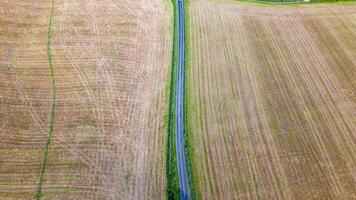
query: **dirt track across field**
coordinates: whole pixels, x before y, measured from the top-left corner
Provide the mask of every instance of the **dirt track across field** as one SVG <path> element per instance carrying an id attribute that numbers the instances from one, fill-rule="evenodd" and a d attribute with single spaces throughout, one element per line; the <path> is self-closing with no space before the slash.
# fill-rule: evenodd
<path id="1" fill-rule="evenodd" d="M 227 1 L 191 0 L 189 28 L 190 44 L 189 48 L 190 56 L 188 71 L 189 97 L 188 121 L 190 142 L 193 149 L 193 173 L 198 196 L 207 199 L 356 199 L 356 33 L 356 4 L 346 4 L 283 6 L 252 5 Z"/>

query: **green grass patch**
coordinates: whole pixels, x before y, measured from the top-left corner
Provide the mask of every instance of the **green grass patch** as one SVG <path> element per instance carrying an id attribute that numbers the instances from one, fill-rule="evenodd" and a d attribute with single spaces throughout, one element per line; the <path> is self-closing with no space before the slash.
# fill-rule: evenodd
<path id="1" fill-rule="evenodd" d="M 175 109 L 176 89 L 178 62 L 178 50 L 177 52 L 178 44 L 177 23 L 178 17 L 177 8 L 177 4 L 176 0 L 171 0 L 173 7 L 173 14 L 174 12 L 173 21 L 173 25 L 172 29 L 173 35 L 172 61 L 170 73 L 169 96 L 170 96 L 169 101 L 169 105 L 167 121 L 168 127 L 167 134 L 168 132 L 167 143 L 167 149 L 166 154 L 167 156 L 166 161 L 167 189 L 167 199 L 171 200 L 174 199 L 180 199 L 180 193 L 179 182 L 177 160 L 176 143 L 175 118 L 176 120 L 175 113 L 176 115 Z"/>
<path id="2" fill-rule="evenodd" d="M 184 98 L 184 113 L 185 135 L 184 133 L 185 141 L 185 154 L 186 160 L 188 167 L 188 176 L 189 186 L 191 193 L 191 199 L 196 199 L 197 197 L 195 186 L 195 180 L 196 180 L 194 176 L 196 169 L 193 164 L 194 164 L 193 156 L 194 154 L 194 148 L 191 148 L 195 145 L 192 142 L 192 138 L 194 137 L 192 129 L 190 127 L 189 113 L 191 109 L 189 106 L 190 99 L 188 79 L 189 79 L 189 73 L 188 73 L 190 57 L 189 49 L 190 45 L 190 36 L 189 32 L 190 28 L 190 20 L 189 7 L 190 1 L 188 0 L 184 0 L 185 26 L 185 54 L 184 67 L 185 65 L 184 72 L 184 89 L 185 93 Z"/>
<path id="3" fill-rule="evenodd" d="M 47 55 L 49 68 L 52 80 L 52 95 L 51 112 L 49 124 L 48 137 L 47 141 L 45 146 L 44 157 L 41 163 L 41 166 L 39 176 L 39 180 L 35 196 L 36 200 L 40 200 L 42 196 L 42 187 L 44 179 L 44 175 L 46 170 L 46 168 L 48 161 L 49 147 L 50 149 L 51 140 L 54 128 L 55 115 L 56 103 L 56 88 L 55 71 L 52 60 L 51 42 L 52 34 L 52 26 L 54 11 L 54 0 L 51 0 L 51 8 L 49 20 L 47 39 Z"/>

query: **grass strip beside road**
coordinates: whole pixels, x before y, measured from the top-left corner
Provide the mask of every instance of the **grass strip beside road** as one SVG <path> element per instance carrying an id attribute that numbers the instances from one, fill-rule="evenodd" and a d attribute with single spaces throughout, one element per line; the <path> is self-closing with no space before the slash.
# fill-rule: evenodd
<path id="1" fill-rule="evenodd" d="M 188 167 L 188 181 L 191 194 L 191 200 L 197 199 L 195 187 L 194 176 L 194 171 L 196 170 L 193 165 L 194 161 L 193 159 L 193 155 L 194 148 L 192 148 L 194 144 L 193 144 L 191 139 L 194 135 L 190 126 L 189 120 L 190 104 L 189 105 L 190 100 L 188 80 L 189 78 L 189 72 L 188 72 L 190 57 L 189 49 L 190 45 L 190 37 L 189 33 L 190 29 L 190 19 L 189 8 L 190 0 L 184 0 L 184 10 L 185 16 L 184 14 L 185 20 L 184 18 L 185 24 L 185 57 L 184 64 L 185 68 L 184 75 L 185 80 L 184 81 L 184 93 L 185 91 L 184 100 L 184 110 L 185 138 L 185 154 L 186 160 Z"/>
<path id="2" fill-rule="evenodd" d="M 52 101 L 51 106 L 49 126 L 48 133 L 48 137 L 45 148 L 44 153 L 44 157 L 41 163 L 41 167 L 40 169 L 38 186 L 36 192 L 35 196 L 37 200 L 40 200 L 42 196 L 42 187 L 44 179 L 44 175 L 45 173 L 48 160 L 49 149 L 51 144 L 51 140 L 54 128 L 55 115 L 56 103 L 56 90 L 55 69 L 52 60 L 51 42 L 52 32 L 52 27 L 54 11 L 54 0 L 51 0 L 51 8 L 49 20 L 47 39 L 47 53 L 48 65 L 50 70 L 50 74 L 52 79 Z"/>
<path id="3" fill-rule="evenodd" d="M 171 0 L 173 7 L 173 41 L 172 60 L 172 64 L 170 72 L 171 72 L 170 88 L 169 111 L 168 125 L 167 150 L 167 161 L 166 165 L 167 183 L 167 199 L 171 200 L 174 199 L 180 199 L 180 195 L 179 182 L 177 160 L 176 153 L 176 125 L 175 127 L 176 113 L 175 106 L 177 77 L 178 57 L 178 50 L 177 52 L 178 47 L 177 20 L 178 16 L 177 9 L 177 4 L 176 0 Z"/>

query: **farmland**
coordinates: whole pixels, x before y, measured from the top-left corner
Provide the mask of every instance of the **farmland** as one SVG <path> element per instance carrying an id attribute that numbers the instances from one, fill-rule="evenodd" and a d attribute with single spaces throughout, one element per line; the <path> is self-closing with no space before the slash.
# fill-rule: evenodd
<path id="1" fill-rule="evenodd" d="M 356 4 L 321 4 L 286 6 L 274 6 L 251 4 L 233 1 L 224 1 L 190 0 L 188 24 L 189 54 L 187 73 L 188 130 L 192 156 L 194 182 L 198 199 L 356 199 L 356 33 Z"/>
<path id="2" fill-rule="evenodd" d="M 171 30 L 172 14 L 171 2 L 164 0 L 143 1 L 139 0 L 100 1 L 88 0 L 55 0 L 21 1 L 3 0 L 0 3 L 0 170 L 0 199 L 164 199 L 166 194 L 166 176 L 165 167 L 167 120 L 169 69 L 171 65 L 172 34 Z"/>

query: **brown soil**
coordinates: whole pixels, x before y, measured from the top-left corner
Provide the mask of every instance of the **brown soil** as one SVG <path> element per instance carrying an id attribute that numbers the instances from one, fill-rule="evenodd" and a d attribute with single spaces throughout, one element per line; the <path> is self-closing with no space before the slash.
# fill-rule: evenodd
<path id="1" fill-rule="evenodd" d="M 356 4 L 336 5 L 280 6 L 262 6 L 222 1 L 201 1 L 197 0 L 190 3 L 190 57 L 188 70 L 189 96 L 189 132 L 193 149 L 193 169 L 198 196 L 204 199 L 356 199 L 356 34 Z"/>
<path id="2" fill-rule="evenodd" d="M 164 117 L 167 111 L 167 85 L 168 71 L 171 61 L 171 23 L 172 9 L 169 1 L 161 0 L 142 1 L 138 0 L 101 1 L 87 0 L 61 0 L 55 2 L 52 30 L 52 56 L 55 73 L 57 92 L 54 128 L 43 185 L 43 199 L 164 199 L 166 184 L 165 164 L 166 126 Z M 45 144 L 47 140 L 52 98 L 52 87 L 47 55 L 47 35 L 51 1 L 21 1 L 2 0 L 0 4 L 0 170 L 0 199 L 34 199 L 39 179 L 40 166 L 44 155 Z"/>

